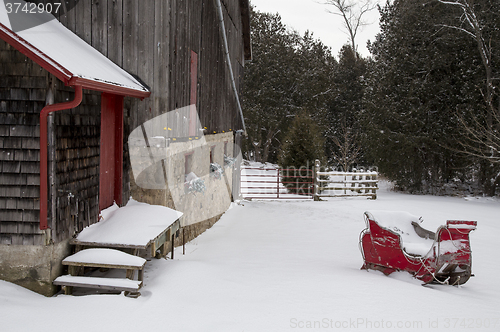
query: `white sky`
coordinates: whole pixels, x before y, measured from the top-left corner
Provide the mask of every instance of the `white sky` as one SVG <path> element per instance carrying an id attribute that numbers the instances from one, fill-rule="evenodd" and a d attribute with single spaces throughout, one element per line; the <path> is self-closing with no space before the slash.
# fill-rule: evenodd
<path id="1" fill-rule="evenodd" d="M 341 47 L 349 41 L 348 35 L 342 25 L 343 19 L 339 16 L 327 12 L 327 10 L 333 11 L 334 7 L 330 5 L 323 4 L 325 0 L 249 0 L 259 12 L 279 13 L 284 24 L 302 34 L 307 30 L 313 32 L 315 38 L 320 40 L 326 45 L 332 48 L 333 55 L 337 57 Z M 361 29 L 356 37 L 356 41 L 360 54 L 364 56 L 369 56 L 370 54 L 366 47 L 366 40 L 374 40 L 375 35 L 379 32 L 378 20 L 379 16 L 377 9 L 365 15 L 364 20 L 371 23 Z M 385 3 L 385 0 L 375 0 L 376 2 Z"/>

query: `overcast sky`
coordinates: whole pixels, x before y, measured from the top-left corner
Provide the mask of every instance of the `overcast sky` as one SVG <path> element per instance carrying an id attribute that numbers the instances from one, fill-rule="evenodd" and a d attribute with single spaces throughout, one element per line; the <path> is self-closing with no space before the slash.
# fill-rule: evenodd
<path id="1" fill-rule="evenodd" d="M 327 10 L 334 10 L 333 6 L 323 4 L 326 0 L 249 0 L 259 12 L 280 13 L 283 23 L 297 31 L 302 35 L 306 30 L 312 31 L 316 39 L 320 39 L 324 44 L 331 47 L 333 54 L 337 57 L 340 50 L 343 45 L 349 42 L 349 38 L 343 26 L 341 17 L 327 12 Z M 379 30 L 378 22 L 379 16 L 376 9 L 366 15 L 365 20 L 372 23 L 362 28 L 356 37 L 356 42 L 358 45 L 358 50 L 364 57 L 370 54 L 366 47 L 366 40 L 374 40 L 375 35 Z M 384 2 L 386 1 L 373 0 L 379 2 Z"/>

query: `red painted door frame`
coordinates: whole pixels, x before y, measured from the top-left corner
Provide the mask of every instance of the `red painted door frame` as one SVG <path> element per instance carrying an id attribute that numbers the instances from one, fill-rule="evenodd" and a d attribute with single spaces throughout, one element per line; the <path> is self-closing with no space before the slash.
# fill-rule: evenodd
<path id="1" fill-rule="evenodd" d="M 101 93 L 101 129 L 100 152 L 100 170 L 99 209 L 102 210 L 110 206 L 115 202 L 120 206 L 122 202 L 123 157 L 123 96 L 106 93 Z"/>

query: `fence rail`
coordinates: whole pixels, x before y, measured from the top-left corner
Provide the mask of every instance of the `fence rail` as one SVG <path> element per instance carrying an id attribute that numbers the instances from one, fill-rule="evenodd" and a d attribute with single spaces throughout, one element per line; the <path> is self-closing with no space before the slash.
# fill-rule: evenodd
<path id="1" fill-rule="evenodd" d="M 314 169 L 276 168 L 252 167 L 242 166 L 241 181 L 241 194 L 243 198 L 252 199 L 311 199 L 318 200 L 322 197 L 368 197 L 376 200 L 378 187 L 378 173 L 373 171 L 366 172 L 362 171 L 348 172 L 341 172 L 335 171 L 327 172 L 319 171 L 321 166 L 317 159 L 313 168 Z"/>
<path id="2" fill-rule="evenodd" d="M 340 172 L 336 171 L 328 172 L 315 171 L 315 177 L 314 196 L 316 200 L 322 197 L 355 197 L 364 196 L 376 199 L 377 195 L 376 192 L 378 188 L 378 173 L 373 171 Z M 314 169 L 319 170 L 321 166 L 319 160 L 316 160 Z"/>
<path id="3" fill-rule="evenodd" d="M 254 199 L 313 199 L 314 185 L 314 181 L 313 170 L 305 169 L 262 168 L 258 167 L 250 167 L 242 166 L 241 189 L 242 197 Z"/>

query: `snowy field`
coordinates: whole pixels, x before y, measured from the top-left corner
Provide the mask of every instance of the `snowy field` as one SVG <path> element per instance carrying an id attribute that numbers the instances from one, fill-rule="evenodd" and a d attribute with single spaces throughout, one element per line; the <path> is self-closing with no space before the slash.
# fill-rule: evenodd
<path id="1" fill-rule="evenodd" d="M 6 282 L 0 281 L 0 331 L 182 331 L 386 331 L 496 331 L 500 330 L 500 288 L 498 280 L 500 271 L 497 260 L 500 232 L 500 202 L 496 199 L 419 196 L 396 193 L 384 189 L 382 184 L 377 200 L 336 198 L 321 202 L 305 201 L 260 201 L 244 202 L 228 211 L 216 225 L 186 246 L 186 255 L 182 256 L 182 248 L 177 248 L 174 260 L 153 260 L 146 264 L 145 284 L 138 299 L 127 298 L 122 295 L 59 296 L 47 298 Z M 387 277 L 379 272 L 360 270 L 362 259 L 358 247 L 358 235 L 364 227 L 363 212 L 370 209 L 403 210 L 424 218 L 423 227 L 434 230 L 448 219 L 478 220 L 478 229 L 471 234 L 474 277 L 461 287 L 435 285 L 425 286 L 402 271 Z"/>

